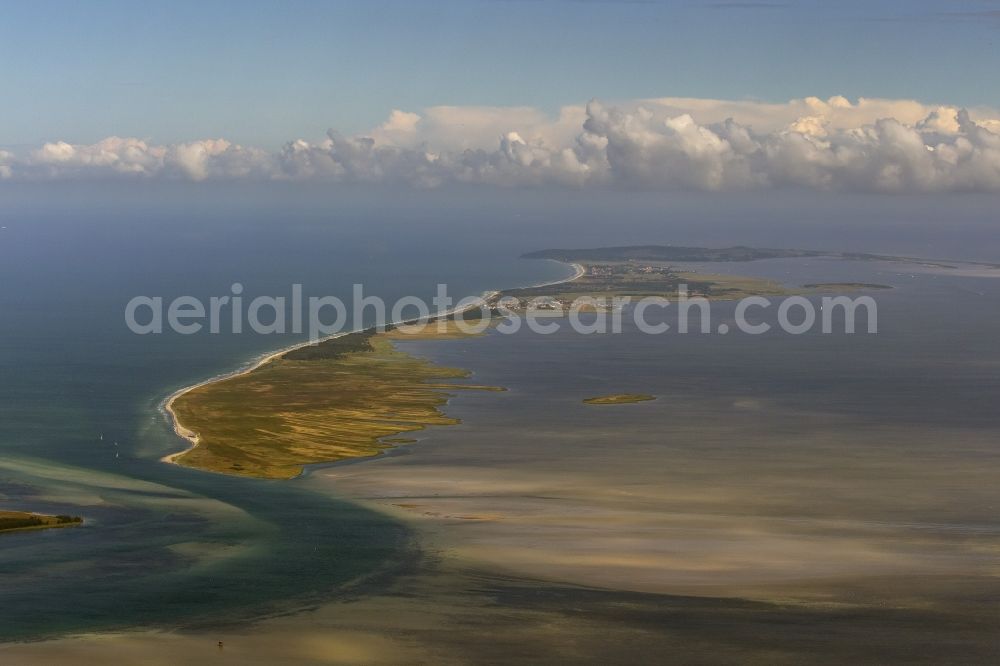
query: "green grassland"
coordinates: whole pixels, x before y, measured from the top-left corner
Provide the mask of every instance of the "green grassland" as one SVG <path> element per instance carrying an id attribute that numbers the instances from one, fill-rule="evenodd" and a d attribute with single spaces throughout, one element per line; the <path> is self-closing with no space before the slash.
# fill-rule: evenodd
<path id="1" fill-rule="evenodd" d="M 374 328 L 331 338 L 315 344 L 303 346 L 288 352 L 282 357 L 286 360 L 295 361 L 334 360 L 354 352 L 365 352 L 372 351 L 371 339 L 375 332 Z"/>
<path id="2" fill-rule="evenodd" d="M 550 298 L 567 303 L 581 297 L 600 298 L 626 297 L 637 298 L 656 296 L 672 299 L 678 298 L 680 288 L 685 287 L 689 297 L 703 297 L 713 300 L 739 299 L 748 296 L 774 296 L 787 295 L 794 293 L 773 281 L 751 277 L 715 274 L 707 274 L 676 270 L 666 264 L 654 262 L 628 262 L 582 263 L 585 273 L 575 280 L 554 285 L 507 290 L 501 295 L 527 301 L 538 298 Z"/>
<path id="3" fill-rule="evenodd" d="M 397 350 L 395 340 L 444 338 L 460 334 L 452 326 L 440 334 L 433 325 L 421 332 L 394 331 L 361 336 L 333 345 L 300 348 L 250 372 L 196 388 L 178 397 L 172 407 L 178 422 L 198 436 L 198 445 L 175 460 L 180 464 L 216 472 L 266 478 L 290 478 L 300 474 L 303 465 L 376 455 L 388 448 L 409 441 L 395 436 L 432 426 L 458 423 L 440 410 L 454 390 L 498 389 L 454 382 L 469 375 L 465 370 L 440 366 Z"/>
<path id="4" fill-rule="evenodd" d="M 0 511 L 0 533 L 19 531 L 24 531 L 77 526 L 83 523 L 82 517 L 63 515 L 49 515 L 15 511 Z"/>

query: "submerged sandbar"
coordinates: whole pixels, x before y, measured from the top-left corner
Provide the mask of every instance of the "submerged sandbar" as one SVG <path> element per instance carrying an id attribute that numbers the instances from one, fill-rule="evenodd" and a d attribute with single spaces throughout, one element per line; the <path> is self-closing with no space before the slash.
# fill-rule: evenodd
<path id="1" fill-rule="evenodd" d="M 647 394 L 627 393 L 619 393 L 593 397 L 584 399 L 583 403 L 591 405 L 609 405 L 626 404 L 650 401 L 655 400 L 655 396 Z"/>

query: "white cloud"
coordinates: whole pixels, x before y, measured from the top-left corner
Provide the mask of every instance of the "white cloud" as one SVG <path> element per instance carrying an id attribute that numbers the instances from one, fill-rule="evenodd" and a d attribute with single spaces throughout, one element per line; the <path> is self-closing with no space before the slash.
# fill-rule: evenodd
<path id="1" fill-rule="evenodd" d="M 12 168 L 9 163 L 13 161 L 14 155 L 8 151 L 0 150 L 0 180 L 11 178 L 13 174 Z"/>
<path id="2" fill-rule="evenodd" d="M 963 110 L 952 106 L 926 105 L 910 100 L 860 99 L 856 103 L 839 96 L 827 99 L 803 98 L 781 104 L 704 99 L 664 98 L 608 104 L 598 103 L 563 107 L 554 119 L 534 107 L 432 107 L 417 113 L 394 109 L 387 120 L 365 135 L 345 137 L 332 130 L 320 142 L 294 140 L 275 153 L 212 139 L 160 146 L 139 139 L 111 137 L 94 144 L 48 143 L 22 156 L 0 151 L 0 178 L 68 178 L 92 175 L 144 178 L 310 180 L 339 183 L 382 183 L 422 187 L 464 183 L 504 186 L 551 186 L 723 190 L 785 186 L 886 192 L 979 190 L 1000 192 L 1000 113 L 987 109 Z"/>
<path id="3" fill-rule="evenodd" d="M 131 138 L 108 137 L 97 143 L 88 145 L 74 145 L 61 141 L 46 144 L 31 153 L 29 164 L 47 168 L 52 175 L 69 174 L 96 170 L 124 174 L 150 174 L 158 170 L 167 149 L 160 146 L 151 146 L 142 140 Z"/>
<path id="4" fill-rule="evenodd" d="M 814 96 L 791 100 L 785 103 L 768 103 L 755 101 L 678 98 L 659 98 L 641 101 L 636 103 L 659 109 L 662 114 L 673 115 L 688 113 L 700 124 L 718 123 L 730 118 L 741 124 L 752 126 L 756 132 L 765 133 L 777 131 L 806 118 L 812 118 L 832 129 L 850 129 L 873 123 L 884 118 L 893 118 L 905 124 L 915 124 L 923 120 L 934 110 L 955 109 L 951 107 L 939 107 L 910 100 L 898 100 L 875 98 L 861 98 L 855 103 L 840 95 L 823 100 Z M 974 119 L 981 113 L 987 117 L 996 117 L 996 113 L 988 109 L 972 110 Z"/>
<path id="5" fill-rule="evenodd" d="M 387 121 L 373 129 L 370 135 L 378 145 L 413 148 L 428 145 L 439 151 L 496 150 L 499 137 L 514 130 L 528 143 L 542 141 L 550 145 L 560 145 L 570 143 L 579 132 L 586 115 L 584 106 L 565 106 L 555 120 L 539 110 L 531 107 L 439 106 L 427 108 L 420 114 L 394 110 Z"/>
<path id="6" fill-rule="evenodd" d="M 193 180 L 203 180 L 208 177 L 208 163 L 210 159 L 223 154 L 233 145 L 223 139 L 190 142 L 176 145 L 169 148 L 166 152 L 166 163 L 175 166 Z"/>

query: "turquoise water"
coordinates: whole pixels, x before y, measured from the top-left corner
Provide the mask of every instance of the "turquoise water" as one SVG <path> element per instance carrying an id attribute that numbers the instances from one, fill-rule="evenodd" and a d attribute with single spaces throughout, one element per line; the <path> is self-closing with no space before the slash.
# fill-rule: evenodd
<path id="1" fill-rule="evenodd" d="M 132 296 L 226 295 L 233 281 L 245 284 L 245 295 L 288 295 L 291 283 L 302 283 L 307 294 L 349 296 L 352 283 L 364 283 L 366 292 L 393 298 L 409 294 L 431 297 L 438 281 L 448 282 L 456 295 L 477 294 L 496 285 L 521 284 L 563 276 L 568 269 L 550 263 L 518 261 L 516 246 L 501 252 L 478 252 L 453 230 L 426 231 L 352 218 L 324 219 L 248 215 L 234 221 L 202 210 L 151 214 L 128 210 L 6 217 L 0 245 L 0 507 L 83 515 L 84 528 L 0 536 L 0 640 L 139 625 L 190 626 L 259 614 L 329 596 L 333 588 L 406 556 L 406 531 L 385 518 L 290 483 L 260 481 L 207 474 L 160 463 L 157 458 L 182 446 L 166 425 L 157 406 L 172 390 L 237 366 L 260 353 L 292 343 L 293 337 L 248 335 L 136 336 L 126 328 L 122 310 Z"/>

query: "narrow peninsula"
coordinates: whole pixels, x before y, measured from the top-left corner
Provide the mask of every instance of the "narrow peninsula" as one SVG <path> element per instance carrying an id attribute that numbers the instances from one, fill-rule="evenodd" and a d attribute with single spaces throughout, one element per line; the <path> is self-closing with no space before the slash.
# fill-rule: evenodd
<path id="1" fill-rule="evenodd" d="M 361 331 L 284 352 L 250 371 L 198 386 L 178 395 L 168 404 L 178 430 L 195 446 L 170 458 L 179 464 L 222 473 L 269 478 L 291 478 L 300 474 L 304 465 L 373 456 L 408 440 L 394 437 L 433 426 L 459 423 L 439 410 L 455 390 L 502 390 L 458 382 L 470 373 L 460 369 L 443 367 L 395 349 L 395 340 L 463 336 L 453 324 L 442 334 L 435 325 L 416 333 L 393 329 L 385 332 Z"/>

